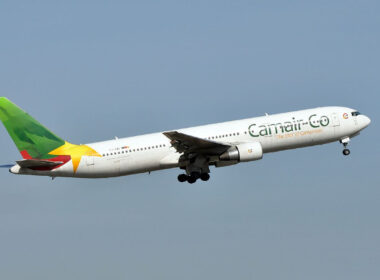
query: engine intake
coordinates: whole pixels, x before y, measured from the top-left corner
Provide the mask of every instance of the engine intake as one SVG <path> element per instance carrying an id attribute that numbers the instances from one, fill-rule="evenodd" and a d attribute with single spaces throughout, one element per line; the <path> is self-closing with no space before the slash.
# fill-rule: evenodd
<path id="1" fill-rule="evenodd" d="M 263 155 L 262 145 L 258 142 L 253 142 L 251 143 L 243 143 L 231 148 L 222 154 L 219 158 L 222 161 L 233 161 L 246 162 L 258 160 L 262 159 Z"/>

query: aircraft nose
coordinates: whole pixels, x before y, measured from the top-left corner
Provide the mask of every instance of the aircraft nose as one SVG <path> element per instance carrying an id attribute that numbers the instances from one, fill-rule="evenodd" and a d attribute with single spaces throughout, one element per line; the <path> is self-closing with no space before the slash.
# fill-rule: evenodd
<path id="1" fill-rule="evenodd" d="M 371 122 L 370 118 L 364 115 L 362 115 L 362 122 L 361 120 L 363 128 L 368 127 Z"/>

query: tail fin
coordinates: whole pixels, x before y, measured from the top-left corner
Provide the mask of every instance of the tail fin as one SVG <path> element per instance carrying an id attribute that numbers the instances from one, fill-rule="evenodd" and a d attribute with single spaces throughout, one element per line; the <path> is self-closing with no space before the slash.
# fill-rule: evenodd
<path id="1" fill-rule="evenodd" d="M 17 147 L 21 154 L 24 158 L 47 159 L 54 157 L 54 156 L 47 154 L 51 151 L 65 144 L 65 141 L 58 137 L 20 108 L 4 97 L 0 97 L 0 119 L 4 125 Z"/>

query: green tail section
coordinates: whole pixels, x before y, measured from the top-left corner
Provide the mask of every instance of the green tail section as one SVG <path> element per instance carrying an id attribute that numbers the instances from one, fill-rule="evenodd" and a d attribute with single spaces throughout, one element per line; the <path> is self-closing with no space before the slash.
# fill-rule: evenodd
<path id="1" fill-rule="evenodd" d="M 48 153 L 65 144 L 65 141 L 58 137 L 20 108 L 4 97 L 0 97 L 0 119 L 4 125 L 23 157 L 28 154 L 33 158 L 44 159 L 53 158 L 54 156 L 48 154 Z"/>

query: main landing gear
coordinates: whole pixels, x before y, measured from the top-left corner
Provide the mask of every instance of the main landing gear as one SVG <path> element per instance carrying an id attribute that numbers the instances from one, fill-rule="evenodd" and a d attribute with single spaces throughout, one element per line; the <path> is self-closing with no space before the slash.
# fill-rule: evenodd
<path id="1" fill-rule="evenodd" d="M 350 154 L 350 150 L 347 148 L 348 142 L 349 144 L 350 139 L 351 138 L 347 137 L 339 141 L 343 144 L 343 145 L 344 146 L 343 153 L 344 156 L 348 156 Z"/>
<path id="2" fill-rule="evenodd" d="M 181 169 L 185 169 L 186 170 L 185 174 L 182 174 L 178 175 L 178 181 L 181 182 L 187 182 L 191 184 L 195 183 L 198 179 L 202 180 L 203 181 L 208 181 L 210 178 L 209 159 L 202 155 L 197 155 L 193 156 L 189 156 L 187 165 L 181 167 Z"/>
<path id="3" fill-rule="evenodd" d="M 186 182 L 186 181 L 191 184 L 195 183 L 198 179 L 201 179 L 203 181 L 207 181 L 210 179 L 210 175 L 207 173 L 192 172 L 191 175 L 182 174 L 178 175 L 178 181 L 181 182 Z"/>

